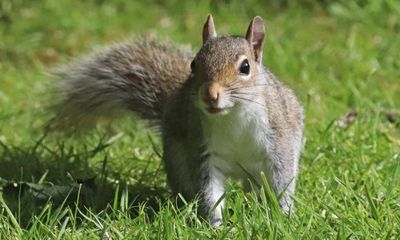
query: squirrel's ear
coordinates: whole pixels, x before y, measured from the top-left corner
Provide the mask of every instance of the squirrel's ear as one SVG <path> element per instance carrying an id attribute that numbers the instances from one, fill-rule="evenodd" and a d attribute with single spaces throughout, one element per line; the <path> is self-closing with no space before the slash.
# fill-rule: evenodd
<path id="1" fill-rule="evenodd" d="M 207 20 L 205 24 L 204 23 L 203 32 L 203 45 L 208 39 L 217 37 L 217 35 L 214 24 L 213 18 L 211 14 L 209 14 L 207 18 Z"/>
<path id="2" fill-rule="evenodd" d="M 246 38 L 247 40 L 250 44 L 254 52 L 255 58 L 256 61 L 260 63 L 262 62 L 262 58 L 263 50 L 265 35 L 265 29 L 264 25 L 263 20 L 260 16 L 256 16 L 251 21 L 246 34 Z"/>

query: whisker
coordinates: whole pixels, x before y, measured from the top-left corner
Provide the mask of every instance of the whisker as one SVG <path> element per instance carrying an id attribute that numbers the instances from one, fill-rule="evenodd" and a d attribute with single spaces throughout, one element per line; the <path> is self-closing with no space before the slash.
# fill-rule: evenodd
<path id="1" fill-rule="evenodd" d="M 259 105 L 263 107 L 266 107 L 265 104 L 260 103 L 260 102 L 255 101 L 252 99 L 242 97 L 236 96 L 231 96 L 232 98 L 237 99 L 238 99 L 254 103 Z"/>
<path id="2" fill-rule="evenodd" d="M 229 93 L 233 94 L 237 93 L 244 94 L 244 93 L 256 95 L 261 95 L 263 94 L 263 90 L 261 89 L 256 89 L 256 90 L 253 88 L 247 87 L 249 88 L 235 88 L 226 90 L 226 93 Z"/>
<path id="3" fill-rule="evenodd" d="M 257 97 L 262 96 L 264 95 L 260 93 L 248 92 L 230 92 L 229 94 L 232 96 L 238 95 L 242 96 Z"/>
<path id="4" fill-rule="evenodd" d="M 242 89 L 250 88 L 259 87 L 267 86 L 270 84 L 253 84 L 255 85 L 243 86 L 237 86 L 231 85 L 233 86 L 229 87 L 229 90 L 233 90 Z"/>

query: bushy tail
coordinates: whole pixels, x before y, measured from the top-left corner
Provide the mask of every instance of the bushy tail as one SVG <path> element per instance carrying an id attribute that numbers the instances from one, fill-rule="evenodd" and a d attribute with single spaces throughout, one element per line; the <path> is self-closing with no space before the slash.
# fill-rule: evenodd
<path id="1" fill-rule="evenodd" d="M 53 106 L 54 117 L 49 125 L 49 129 L 67 128 L 73 126 L 85 126 L 92 125 L 102 118 L 114 118 L 123 113 L 132 112 L 145 119 L 152 120 L 160 120 L 166 98 L 180 88 L 190 73 L 190 63 L 193 56 L 190 49 L 171 45 L 167 42 L 163 42 L 153 38 L 141 38 L 135 41 L 129 41 L 117 44 L 76 60 L 70 64 L 60 68 L 55 72 L 58 79 L 56 86 L 57 92 Z"/>

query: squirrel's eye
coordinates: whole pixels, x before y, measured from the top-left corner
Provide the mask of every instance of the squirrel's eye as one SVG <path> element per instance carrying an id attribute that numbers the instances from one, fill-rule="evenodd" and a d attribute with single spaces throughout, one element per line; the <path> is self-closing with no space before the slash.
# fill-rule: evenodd
<path id="1" fill-rule="evenodd" d="M 190 65 L 191 69 L 193 70 L 195 66 L 195 61 L 193 60 Z"/>
<path id="2" fill-rule="evenodd" d="M 241 74 L 243 74 L 248 75 L 250 71 L 250 65 L 248 59 L 244 59 L 240 66 L 240 69 L 239 70 Z"/>

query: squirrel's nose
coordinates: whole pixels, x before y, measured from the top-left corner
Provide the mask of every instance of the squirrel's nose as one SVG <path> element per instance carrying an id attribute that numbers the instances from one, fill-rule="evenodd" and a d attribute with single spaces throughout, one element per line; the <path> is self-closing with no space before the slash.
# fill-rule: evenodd
<path id="1" fill-rule="evenodd" d="M 209 99 L 212 103 L 217 102 L 217 101 L 219 97 L 221 88 L 219 84 L 217 83 L 211 83 L 211 84 L 208 89 L 208 95 Z"/>

